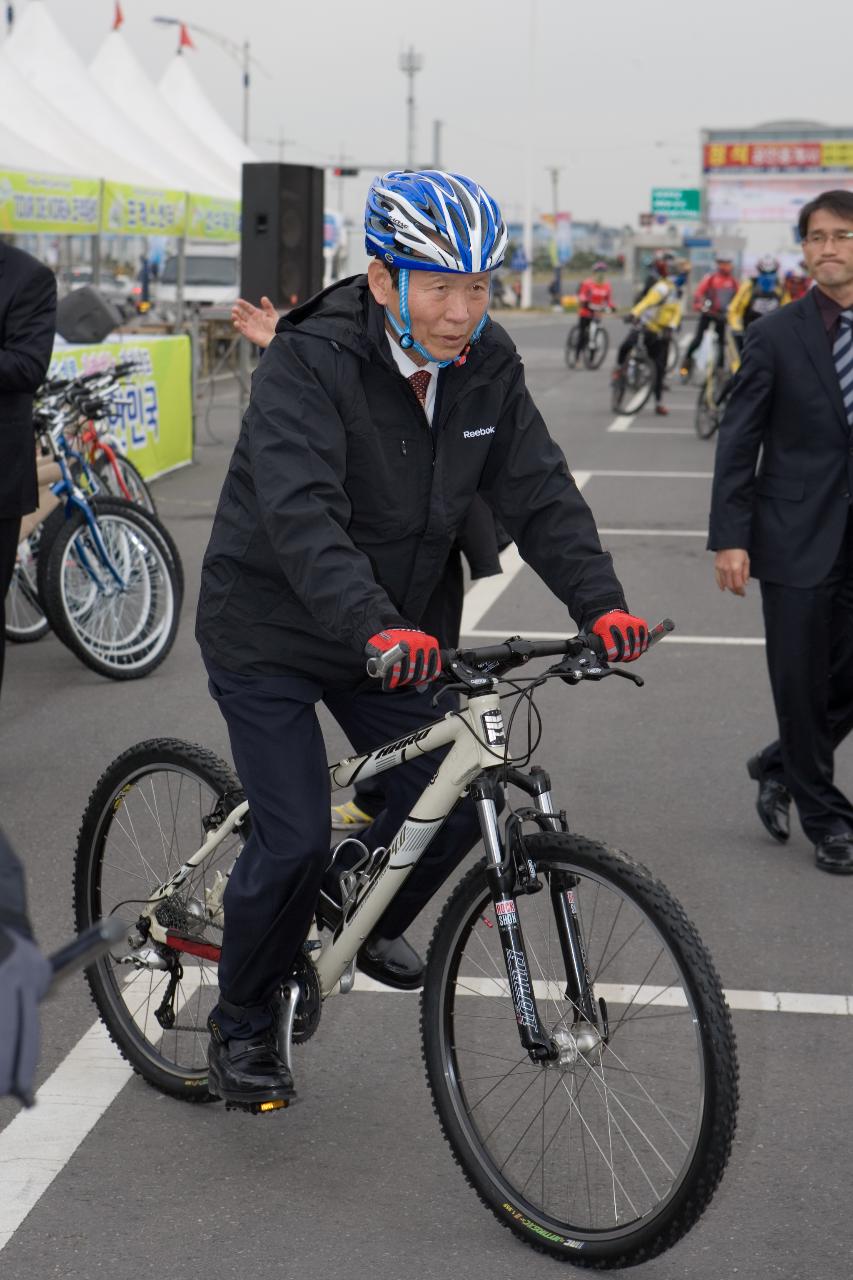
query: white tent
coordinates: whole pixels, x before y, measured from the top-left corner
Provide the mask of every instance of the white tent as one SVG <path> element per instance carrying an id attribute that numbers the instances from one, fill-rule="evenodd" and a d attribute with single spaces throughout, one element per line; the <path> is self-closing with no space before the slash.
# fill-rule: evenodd
<path id="1" fill-rule="evenodd" d="M 27 139 L 12 131 L 0 120 L 0 170 L 30 171 L 42 174 L 70 174 L 72 171 L 56 157 L 32 145 Z"/>
<path id="2" fill-rule="evenodd" d="M 202 142 L 214 150 L 218 157 L 231 168 L 239 183 L 241 167 L 244 163 L 258 162 L 258 157 L 230 128 L 204 93 L 189 65 L 186 57 L 179 53 L 171 61 L 159 83 L 159 90 L 172 111 Z"/>
<path id="3" fill-rule="evenodd" d="M 113 174 L 121 164 L 120 158 L 80 133 L 40 95 L 6 56 L 4 46 L 0 51 L 0 119 L 32 147 L 32 156 L 41 158 L 26 161 L 25 167 L 44 167 L 43 157 L 50 157 L 49 171 L 60 172 L 69 171 L 84 176 L 98 177 L 108 173 Z"/>
<path id="4" fill-rule="evenodd" d="M 104 40 L 90 66 L 90 71 L 95 83 L 119 110 L 132 110 L 134 122 L 173 164 L 182 167 L 185 189 L 200 193 L 238 198 L 240 182 L 232 167 L 225 164 L 185 127 L 179 115 L 168 106 L 146 73 L 120 31 L 114 29 Z"/>
<path id="5" fill-rule="evenodd" d="M 99 152 L 105 148 L 116 156 L 116 161 L 107 167 L 100 161 L 104 158 L 93 150 L 92 162 L 85 165 L 85 171 L 115 181 L 138 183 L 148 186 L 185 189 L 184 175 L 178 162 L 170 159 L 95 85 L 85 65 L 59 30 L 41 0 L 32 0 L 5 43 L 5 53 L 29 83 L 32 89 L 57 110 L 85 139 L 93 138 Z"/>

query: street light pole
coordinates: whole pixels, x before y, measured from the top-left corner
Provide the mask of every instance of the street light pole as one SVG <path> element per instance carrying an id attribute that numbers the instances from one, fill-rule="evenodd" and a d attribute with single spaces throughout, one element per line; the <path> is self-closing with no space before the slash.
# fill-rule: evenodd
<path id="1" fill-rule="evenodd" d="M 444 122 L 436 118 L 433 122 L 433 168 L 437 170 L 441 170 L 441 133 Z"/>
<path id="2" fill-rule="evenodd" d="M 250 67 L 252 63 L 268 76 L 268 72 L 251 54 L 249 40 L 240 44 L 219 32 L 195 23 L 188 23 L 179 18 L 168 16 L 158 16 L 151 19 L 156 23 L 166 25 L 176 25 L 184 27 L 189 31 L 204 35 L 216 43 L 241 65 L 243 97 L 242 112 L 242 136 L 245 144 L 249 146 Z"/>
<path id="3" fill-rule="evenodd" d="M 411 45 L 408 50 L 401 54 L 399 62 L 400 68 L 408 78 L 408 89 L 406 102 L 407 110 L 407 126 L 406 167 L 410 169 L 414 168 L 415 132 L 415 105 L 414 78 L 417 72 L 421 70 L 423 65 L 423 58 Z"/>
<path id="4" fill-rule="evenodd" d="M 527 96 L 525 119 L 526 136 L 525 157 L 525 209 L 523 235 L 523 248 L 527 264 L 521 278 L 521 307 L 528 308 L 532 305 L 533 281 L 533 199 L 532 150 L 535 112 L 534 107 L 535 79 L 534 73 L 536 30 L 536 0 L 530 0 L 529 11 Z"/>

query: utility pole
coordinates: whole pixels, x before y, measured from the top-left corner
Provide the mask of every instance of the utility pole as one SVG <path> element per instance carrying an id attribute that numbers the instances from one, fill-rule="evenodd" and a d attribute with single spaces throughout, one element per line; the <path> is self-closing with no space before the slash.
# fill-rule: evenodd
<path id="1" fill-rule="evenodd" d="M 408 50 L 400 54 L 399 67 L 408 78 L 408 89 L 406 101 L 407 111 L 407 126 L 406 167 L 410 169 L 414 168 L 415 134 L 415 106 L 414 77 L 423 67 L 423 57 L 410 46 Z"/>
<path id="2" fill-rule="evenodd" d="M 548 166 L 548 171 L 550 175 L 552 188 L 553 237 L 554 253 L 554 258 L 555 266 L 558 265 L 558 224 L 559 202 L 559 176 L 562 166 Z"/>
<path id="3" fill-rule="evenodd" d="M 441 133 L 444 122 L 436 118 L 433 122 L 433 169 L 441 170 Z"/>
<path id="4" fill-rule="evenodd" d="M 530 0 L 528 14 L 528 42 L 527 95 L 525 115 L 525 206 L 523 233 L 523 248 L 527 264 L 521 278 L 521 307 L 528 308 L 532 305 L 533 267 L 533 196 L 532 147 L 535 125 L 535 61 L 537 5 L 535 0 Z"/>
<path id="5" fill-rule="evenodd" d="M 242 135 L 245 145 L 249 146 L 249 116 L 250 94 L 250 45 L 248 39 L 242 44 L 243 68 L 243 92 Z"/>

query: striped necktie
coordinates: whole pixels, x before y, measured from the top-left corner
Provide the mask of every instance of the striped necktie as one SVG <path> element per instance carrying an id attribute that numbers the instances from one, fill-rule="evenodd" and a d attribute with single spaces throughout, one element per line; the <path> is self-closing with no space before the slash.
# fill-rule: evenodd
<path id="1" fill-rule="evenodd" d="M 848 309 L 841 312 L 839 317 L 840 325 L 838 336 L 833 345 L 833 358 L 838 375 L 848 424 L 853 428 L 853 309 Z"/>

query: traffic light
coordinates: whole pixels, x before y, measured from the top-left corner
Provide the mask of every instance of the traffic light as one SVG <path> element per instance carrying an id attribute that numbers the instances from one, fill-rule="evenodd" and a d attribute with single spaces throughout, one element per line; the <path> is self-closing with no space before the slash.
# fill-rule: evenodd
<path id="1" fill-rule="evenodd" d="M 334 167 L 332 171 L 334 177 L 339 177 L 358 176 L 360 172 L 358 168 L 348 167 Z"/>

